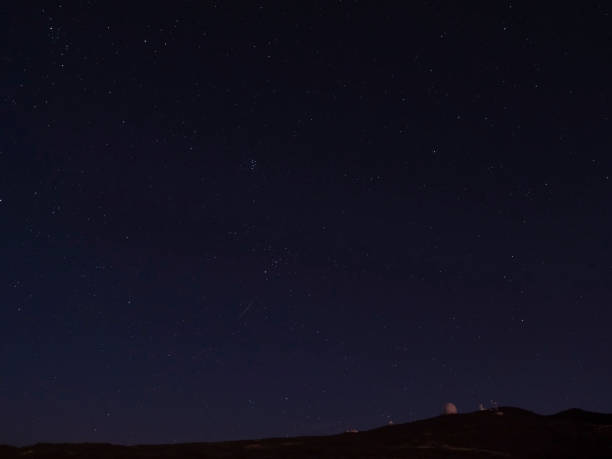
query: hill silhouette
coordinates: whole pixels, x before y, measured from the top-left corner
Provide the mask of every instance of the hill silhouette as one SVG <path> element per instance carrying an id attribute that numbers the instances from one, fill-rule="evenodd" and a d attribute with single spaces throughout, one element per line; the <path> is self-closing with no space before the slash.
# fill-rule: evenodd
<path id="1" fill-rule="evenodd" d="M 585 422 L 593 424 L 604 425 L 612 425 L 612 414 L 594 412 L 578 409 L 570 409 L 556 414 L 555 417 L 574 420 L 578 422 Z"/>
<path id="2" fill-rule="evenodd" d="M 0 458 L 92 458 L 96 459 L 211 458 L 294 458 L 298 459 L 313 458 L 473 458 L 497 457 L 518 458 L 612 458 L 612 414 L 597 413 L 574 409 L 547 416 L 512 407 L 501 407 L 498 412 L 486 411 L 444 416 L 403 424 L 386 426 L 363 432 L 313 437 L 276 438 L 212 443 L 193 443 L 173 445 L 149 445 L 125 446 L 106 444 L 39 444 L 23 447 L 0 446 Z"/>

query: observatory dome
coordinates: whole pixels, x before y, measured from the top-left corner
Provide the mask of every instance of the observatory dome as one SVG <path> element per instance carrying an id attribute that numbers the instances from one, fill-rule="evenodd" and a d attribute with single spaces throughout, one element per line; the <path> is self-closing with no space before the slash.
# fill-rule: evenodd
<path id="1" fill-rule="evenodd" d="M 457 408 L 454 403 L 449 402 L 445 404 L 443 408 L 443 414 L 448 415 L 453 414 L 457 414 L 458 412 Z"/>

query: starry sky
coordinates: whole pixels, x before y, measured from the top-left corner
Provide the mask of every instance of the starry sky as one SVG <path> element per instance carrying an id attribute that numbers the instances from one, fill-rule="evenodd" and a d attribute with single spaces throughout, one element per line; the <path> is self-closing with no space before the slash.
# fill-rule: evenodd
<path id="1" fill-rule="evenodd" d="M 69 442 L 160 443 L 333 433 L 431 417 L 449 400 L 465 412 L 492 401 L 547 413 L 573 407 L 612 412 L 611 323 L 612 317 L 612 156 L 612 20 L 607 2 L 449 1 L 171 2 L 14 2 L 0 8 L 0 443 Z"/>

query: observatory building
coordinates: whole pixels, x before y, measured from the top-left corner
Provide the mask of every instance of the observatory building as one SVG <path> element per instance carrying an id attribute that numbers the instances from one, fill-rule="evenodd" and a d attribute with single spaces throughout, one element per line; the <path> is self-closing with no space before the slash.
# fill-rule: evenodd
<path id="1" fill-rule="evenodd" d="M 457 414 L 458 412 L 457 408 L 454 403 L 449 402 L 445 404 L 443 408 L 443 414 L 446 415 Z"/>

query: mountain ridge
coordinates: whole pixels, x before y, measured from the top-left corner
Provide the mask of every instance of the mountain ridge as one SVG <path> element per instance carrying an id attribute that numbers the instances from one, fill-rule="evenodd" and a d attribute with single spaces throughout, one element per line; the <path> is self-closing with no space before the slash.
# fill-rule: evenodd
<path id="1" fill-rule="evenodd" d="M 517 407 L 500 407 L 497 411 L 489 410 L 441 416 L 406 423 L 384 426 L 360 432 L 348 432 L 325 436 L 315 436 L 195 443 L 123 446 L 106 443 L 82 443 L 78 444 L 44 443 L 21 447 L 0 444 L 0 458 L 14 459 L 26 457 L 51 459 L 56 458 L 138 459 L 185 458 L 294 458 L 298 459 L 315 458 L 432 458 L 455 457 L 463 458 L 494 457 L 528 458 L 535 457 L 557 457 L 612 458 L 612 414 L 591 412 L 574 408 L 551 415 L 542 415 Z"/>

